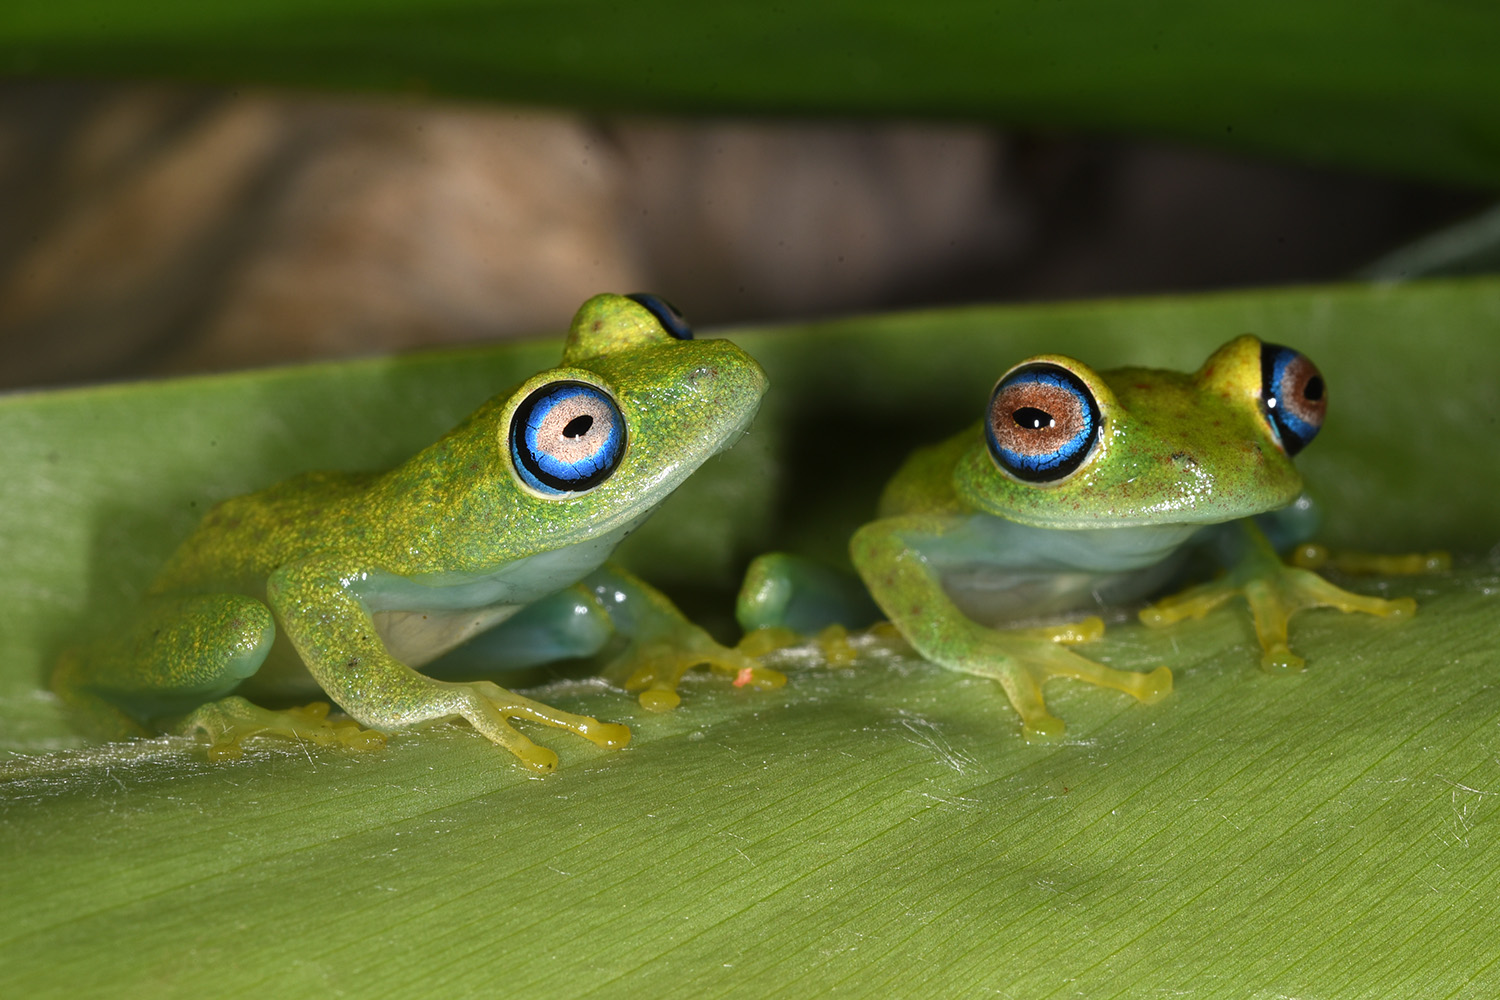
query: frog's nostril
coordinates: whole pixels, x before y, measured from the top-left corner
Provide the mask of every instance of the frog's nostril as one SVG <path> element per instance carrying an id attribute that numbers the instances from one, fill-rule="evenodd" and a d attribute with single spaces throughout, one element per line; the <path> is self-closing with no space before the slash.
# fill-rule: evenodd
<path id="1" fill-rule="evenodd" d="M 1197 467 L 1199 463 L 1192 455 L 1186 452 L 1179 451 L 1173 453 L 1170 457 L 1175 464 L 1185 469 L 1192 469 Z"/>

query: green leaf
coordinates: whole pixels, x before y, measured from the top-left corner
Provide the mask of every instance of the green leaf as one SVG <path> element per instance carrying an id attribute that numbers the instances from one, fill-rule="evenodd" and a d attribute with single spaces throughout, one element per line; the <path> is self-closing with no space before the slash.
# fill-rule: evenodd
<path id="1" fill-rule="evenodd" d="M 560 706 L 632 724 L 632 746 L 611 754 L 551 730 L 537 735 L 563 755 L 557 775 L 534 780 L 466 727 L 442 725 L 395 736 L 386 750 L 362 755 L 265 743 L 239 761 L 211 766 L 184 740 L 81 747 L 40 683 L 52 648 L 89 616 L 131 599 L 208 503 L 309 467 L 388 463 L 427 441 L 485 396 L 555 359 L 556 345 L 533 344 L 0 399 L 0 546 L 12 571 L 0 584 L 0 729 L 10 753 L 0 794 L 0 966 L 14 995 L 236 996 L 322 992 L 380 996 L 639 993 L 665 997 L 853 995 L 1489 997 L 1500 988 L 1492 910 L 1500 884 L 1500 687 L 1495 686 L 1500 569 L 1487 554 L 1499 539 L 1500 280 L 1468 280 L 1389 289 L 1349 287 L 1164 300 L 925 313 L 733 334 L 768 365 L 774 388 L 753 434 L 677 494 L 633 555 L 646 568 L 681 525 L 716 544 L 676 576 L 685 596 L 727 602 L 726 566 L 771 538 L 824 546 L 870 510 L 875 486 L 910 442 L 935 438 L 971 413 L 1003 366 L 1044 347 L 1100 364 L 1196 365 L 1217 344 L 1245 330 L 1308 351 L 1330 381 L 1330 423 L 1299 463 L 1329 506 L 1328 539 L 1380 549 L 1451 547 L 1463 557 L 1449 576 L 1353 581 L 1352 588 L 1419 598 L 1419 616 L 1403 623 L 1314 611 L 1293 621 L 1293 641 L 1310 668 L 1290 679 L 1261 674 L 1247 616 L 1238 609 L 1159 633 L 1119 620 L 1094 650 L 1117 667 L 1174 666 L 1176 692 L 1156 707 L 1064 682 L 1050 690 L 1070 737 L 1056 746 L 1028 746 L 996 689 L 870 644 L 856 670 L 827 670 L 811 651 L 788 654 L 789 686 L 765 695 L 695 681 L 678 712 L 658 717 L 590 680 L 557 680 L 539 694 Z M 778 501 L 726 514 L 704 501 L 774 467 Z"/>
<path id="2" fill-rule="evenodd" d="M 1125 5 L 1114 0 L 940 0 L 917 4 L 887 0 L 813 0 L 772 11 L 762 4 L 579 0 L 257 0 L 213 5 L 191 0 L 52 0 L 46 3 L 13 3 L 0 10 L 0 65 L 23 74 L 136 77 L 424 92 L 615 110 L 921 116 L 1154 134 L 1446 181 L 1500 185 L 1500 76 L 1493 68 L 1500 41 L 1500 10 L 1480 3 L 1413 4 L 1294 0 L 1169 0 Z"/>

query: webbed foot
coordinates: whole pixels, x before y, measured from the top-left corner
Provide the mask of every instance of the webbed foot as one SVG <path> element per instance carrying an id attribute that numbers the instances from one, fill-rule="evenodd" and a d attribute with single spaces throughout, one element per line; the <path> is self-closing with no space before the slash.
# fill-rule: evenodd
<path id="1" fill-rule="evenodd" d="M 239 696 L 232 696 L 203 705 L 187 716 L 179 728 L 184 735 L 202 735 L 210 739 L 207 755 L 210 760 L 234 759 L 243 755 L 242 741 L 253 736 L 275 736 L 327 746 L 338 744 L 353 750 L 374 750 L 385 746 L 385 736 L 377 731 L 364 729 L 355 721 L 343 718 L 335 720 L 329 718 L 330 706 L 325 702 L 315 702 L 308 705 L 279 711 L 262 708 Z"/>
<path id="2" fill-rule="evenodd" d="M 757 659 L 777 650 L 801 644 L 806 641 L 805 637 L 790 629 L 778 626 L 766 626 L 749 631 L 735 647 L 736 651 Z M 817 645 L 827 666 L 835 668 L 853 667 L 859 656 L 851 642 L 849 630 L 841 624 L 835 623 L 823 627 L 811 640 Z M 874 632 L 873 626 L 868 632 Z"/>
<path id="3" fill-rule="evenodd" d="M 1349 574 L 1394 575 L 1424 575 L 1448 572 L 1452 565 L 1451 555 L 1447 551 L 1435 550 L 1427 553 L 1385 554 L 1348 550 L 1332 550 L 1322 545 L 1307 542 L 1293 549 L 1288 560 L 1293 566 L 1310 570 L 1330 569 Z"/>
<path id="4" fill-rule="evenodd" d="M 729 678 L 735 687 L 751 687 L 757 690 L 770 690 L 783 686 L 787 678 L 779 671 L 763 666 L 746 653 L 720 645 L 694 626 L 667 639 L 637 642 L 610 665 L 609 672 L 627 675 L 623 685 L 630 691 L 639 691 L 639 703 L 646 709 L 659 712 L 672 710 L 681 703 L 677 688 L 687 671 L 699 665 L 707 665 L 715 674 Z"/>
<path id="5" fill-rule="evenodd" d="M 556 752 L 535 743 L 512 726 L 508 719 L 523 719 L 571 731 L 603 748 L 618 749 L 628 744 L 631 734 L 627 726 L 563 711 L 513 692 L 486 680 L 456 684 L 442 684 L 452 692 L 454 713 L 463 716 L 482 735 L 509 751 L 528 767 L 538 772 L 549 773 L 557 769 L 558 759 Z"/>
<path id="6" fill-rule="evenodd" d="M 1140 620 L 1149 627 L 1162 627 L 1188 619 L 1197 619 L 1238 594 L 1248 601 L 1262 653 L 1261 667 L 1271 673 L 1288 673 L 1303 670 L 1305 661 L 1289 649 L 1288 628 L 1289 618 L 1300 610 L 1329 606 L 1345 612 L 1357 612 L 1381 617 L 1406 618 L 1416 613 L 1416 601 L 1409 597 L 1389 600 L 1357 594 L 1338 587 L 1310 570 L 1276 563 L 1258 568 L 1253 574 L 1234 572 L 1221 579 L 1197 586 L 1152 604 L 1140 612 Z"/>
<path id="7" fill-rule="evenodd" d="M 1023 722 L 1023 735 L 1030 743 L 1058 739 L 1065 731 L 1064 723 L 1047 710 L 1041 686 L 1052 677 L 1063 677 L 1121 691 L 1148 705 L 1159 702 L 1172 691 L 1172 671 L 1164 666 L 1146 673 L 1118 670 L 1085 658 L 1066 647 L 1100 638 L 1105 628 L 1099 617 L 1093 617 L 1064 625 L 991 632 L 984 636 L 982 653 L 955 667 L 963 672 L 989 677 L 1000 683 Z"/>

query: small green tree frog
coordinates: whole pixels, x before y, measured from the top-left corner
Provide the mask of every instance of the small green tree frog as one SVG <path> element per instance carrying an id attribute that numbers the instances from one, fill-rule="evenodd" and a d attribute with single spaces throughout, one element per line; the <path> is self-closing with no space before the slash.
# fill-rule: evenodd
<path id="1" fill-rule="evenodd" d="M 392 471 L 368 474 L 313 472 L 215 506 L 162 570 L 131 627 L 64 652 L 53 675 L 53 688 L 103 734 L 117 738 L 175 726 L 211 737 L 211 756 L 238 755 L 240 739 L 261 732 L 356 745 L 382 737 L 325 718 L 326 706 L 274 711 L 249 701 L 297 672 L 306 673 L 352 718 L 379 731 L 446 717 L 460 717 L 536 771 L 552 770 L 558 756 L 520 733 L 508 720 L 521 719 L 567 729 L 603 747 L 623 746 L 629 728 L 554 709 L 485 680 L 453 683 L 417 671 L 483 631 L 499 668 L 516 668 L 561 657 L 594 655 L 617 634 L 626 642 L 618 665 L 647 708 L 671 709 L 682 673 L 704 662 L 754 688 L 777 686 L 781 675 L 718 643 L 685 619 L 665 597 L 607 560 L 613 548 L 706 459 L 735 442 L 750 425 L 767 383 L 758 363 L 727 340 L 697 340 L 677 311 L 656 296 L 599 295 L 584 303 L 571 324 L 560 364 L 489 400 L 451 432 Z"/>
<path id="2" fill-rule="evenodd" d="M 1230 568 L 1227 576 L 1147 607 L 1139 616 L 1152 627 L 1200 616 L 1237 593 L 1248 598 L 1267 670 L 1297 670 L 1303 663 L 1287 646 L 1287 618 L 1301 608 L 1324 606 L 1382 616 L 1411 615 L 1412 599 L 1384 600 L 1341 590 L 1309 570 L 1284 565 L 1266 532 L 1283 545 L 1301 540 L 1315 527 L 1316 515 L 1290 459 L 1316 436 L 1326 414 L 1327 386 L 1316 366 L 1300 352 L 1244 335 L 1222 346 L 1194 374 L 1132 367 L 1098 373 L 1072 358 L 1047 354 L 1023 361 L 1000 376 L 981 420 L 946 441 L 914 452 L 885 488 L 876 520 L 861 527 L 850 541 L 852 561 L 876 605 L 920 655 L 947 668 L 999 681 L 1030 738 L 1055 738 L 1065 727 L 1045 706 L 1041 685 L 1052 677 L 1065 677 L 1119 690 L 1149 704 L 1169 694 L 1173 677 L 1166 666 L 1144 673 L 1117 670 L 1089 660 L 1068 647 L 1103 634 L 1099 617 L 1060 627 L 995 628 L 1001 624 L 1142 600 L 1179 577 L 1194 550 L 1210 549 Z M 785 628 L 808 634 L 825 622 L 858 625 L 860 596 L 840 592 L 827 573 L 791 556 L 772 554 L 753 562 L 740 595 L 738 615 L 746 629 Z"/>

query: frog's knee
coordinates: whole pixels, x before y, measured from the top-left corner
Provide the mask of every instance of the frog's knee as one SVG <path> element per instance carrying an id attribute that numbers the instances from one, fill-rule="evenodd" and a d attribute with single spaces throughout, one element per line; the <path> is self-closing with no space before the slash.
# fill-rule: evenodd
<path id="1" fill-rule="evenodd" d="M 793 571 L 790 567 L 794 557 L 781 553 L 768 553 L 755 558 L 747 569 L 736 603 L 736 618 L 746 634 L 762 629 L 781 629 L 785 627 L 786 614 L 794 593 Z"/>
<path id="2" fill-rule="evenodd" d="M 167 718 L 228 694 L 261 666 L 275 637 L 274 619 L 266 605 L 243 595 L 213 594 L 156 600 L 148 604 L 123 630 L 88 641 L 63 653 L 54 672 L 53 687 L 68 703 L 84 711 L 86 728 L 111 736 L 137 735 Z"/>
<path id="3" fill-rule="evenodd" d="M 801 635 L 815 635 L 832 623 L 858 630 L 880 620 L 881 614 L 860 580 L 853 575 L 802 557 L 781 553 L 769 553 L 756 558 L 748 569 L 737 600 L 736 615 L 741 627 L 747 632 L 769 627 L 787 628 Z"/>
<path id="4" fill-rule="evenodd" d="M 210 594 L 185 597 L 154 605 L 133 630 L 129 654 L 151 678 L 159 679 L 163 688 L 208 695 L 221 687 L 231 688 L 260 669 L 275 637 L 275 621 L 269 609 L 256 599 L 236 594 Z"/>

